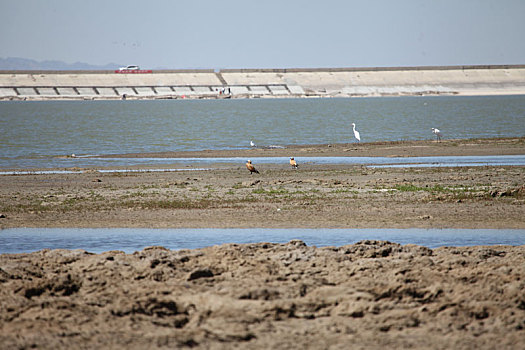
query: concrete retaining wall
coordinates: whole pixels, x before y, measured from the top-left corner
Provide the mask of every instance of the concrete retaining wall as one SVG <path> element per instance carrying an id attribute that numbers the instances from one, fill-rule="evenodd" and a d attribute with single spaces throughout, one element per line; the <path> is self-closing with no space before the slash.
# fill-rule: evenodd
<path id="1" fill-rule="evenodd" d="M 141 74 L 124 74 L 111 71 L 0 71 L 0 99 L 23 99 L 27 100 L 50 99 L 111 99 L 128 98 L 143 99 L 165 98 L 284 97 L 376 96 L 415 95 L 437 95 L 442 94 L 461 95 L 514 94 L 525 94 L 525 64 L 512 66 L 472 66 L 424 67 L 356 68 L 312 69 L 226 69 L 216 72 L 212 70 L 187 70 L 157 71 Z M 232 94 L 220 94 L 222 88 Z"/>

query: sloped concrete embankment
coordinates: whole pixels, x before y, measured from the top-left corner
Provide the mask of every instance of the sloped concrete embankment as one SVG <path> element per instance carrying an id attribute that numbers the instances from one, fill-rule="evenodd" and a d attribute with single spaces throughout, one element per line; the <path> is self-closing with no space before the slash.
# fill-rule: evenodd
<path id="1" fill-rule="evenodd" d="M 220 71 L 208 70 L 180 70 L 158 71 L 140 74 L 124 74 L 111 71 L 0 71 L 0 99 L 38 100 L 47 99 L 124 99 L 206 98 L 303 97 L 338 97 L 424 95 L 481 95 L 504 94 L 525 94 L 525 66 L 516 65 L 512 66 L 466 66 L 432 67 L 365 68 L 299 69 L 225 69 Z"/>

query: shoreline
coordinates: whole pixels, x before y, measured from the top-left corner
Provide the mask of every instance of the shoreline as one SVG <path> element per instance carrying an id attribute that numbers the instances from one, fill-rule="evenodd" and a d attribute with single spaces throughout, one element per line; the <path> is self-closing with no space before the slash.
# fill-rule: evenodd
<path id="1" fill-rule="evenodd" d="M 260 95 L 240 94 L 227 96 L 221 95 L 193 95 L 187 96 L 183 95 L 163 96 L 131 96 L 127 97 L 117 96 L 112 97 L 104 96 L 43 96 L 39 95 L 35 96 L 0 96 L 0 101 L 19 101 L 23 102 L 40 101 L 118 101 L 122 100 L 137 101 L 170 100 L 212 100 L 235 99 L 291 99 L 295 98 L 304 99 L 335 98 L 369 98 L 392 97 L 428 97 L 447 96 L 470 97 L 495 96 L 516 96 L 525 95 L 524 89 L 509 90 L 503 89 L 498 89 L 478 91 L 474 89 L 470 91 L 438 92 L 426 91 L 411 93 L 406 92 L 394 93 L 364 93 L 360 94 L 354 93 L 350 94 L 341 92 L 328 94 L 304 94 L 282 95 Z"/>
<path id="2" fill-rule="evenodd" d="M 210 158 L 257 157 L 288 157 L 292 155 L 296 157 L 306 156 L 311 157 L 408 157 L 443 156 L 514 155 L 525 155 L 525 137 L 509 137 L 506 138 L 445 139 L 439 142 L 432 140 L 386 141 L 375 142 L 321 144 L 269 146 L 227 150 L 222 149 L 214 150 L 185 151 L 147 152 L 136 153 L 108 154 L 93 156 L 87 158 Z"/>
<path id="3" fill-rule="evenodd" d="M 289 164 L 255 164 L 261 174 L 252 175 L 244 168 L 244 161 L 234 164 L 224 164 L 208 171 L 146 172 L 103 173 L 92 167 L 81 173 L 1 175 L 3 185 L 0 189 L 0 228 L 25 227 L 78 227 L 221 228 L 241 228 L 250 227 L 275 228 L 437 228 L 525 228 L 525 166 L 497 166 L 422 168 L 370 168 L 360 165 L 343 165 L 299 164 L 299 170 L 291 169 Z M 389 142 L 385 143 L 292 146 L 282 149 L 258 149 L 169 153 L 170 156 L 215 157 L 235 154 L 247 159 L 257 156 L 293 156 L 310 155 L 329 156 L 340 155 L 409 156 L 503 154 L 525 154 L 525 138 Z M 128 169 L 148 169 L 137 165 Z M 159 158 L 168 154 L 156 153 Z"/>
<path id="4" fill-rule="evenodd" d="M 148 171 L 148 169 L 160 170 L 175 167 L 177 171 L 194 170 L 191 164 L 186 163 L 183 159 L 234 158 L 239 158 L 241 162 L 229 163 L 216 163 L 205 166 L 220 169 L 229 168 L 243 164 L 246 159 L 262 157 L 274 158 L 279 157 L 334 157 L 369 157 L 398 158 L 448 156 L 452 157 L 469 156 L 490 156 L 525 155 L 525 136 L 523 137 L 488 138 L 458 139 L 446 139 L 439 142 L 431 140 L 379 141 L 375 142 L 291 145 L 259 146 L 234 149 L 212 149 L 192 151 L 174 151 L 84 155 L 56 155 L 52 158 L 60 158 L 95 159 L 99 158 L 110 159 L 132 159 L 136 158 L 167 159 L 161 164 L 149 164 L 110 166 L 85 166 L 81 165 L 72 167 L 27 167 L 23 168 L 11 167 L 0 168 L 0 172 L 9 173 L 21 172 L 25 174 L 33 172 L 60 171 L 66 171 L 77 172 L 81 171 L 114 170 L 124 171 L 128 168 L 132 171 Z M 173 162 L 168 161 L 172 158 Z"/>

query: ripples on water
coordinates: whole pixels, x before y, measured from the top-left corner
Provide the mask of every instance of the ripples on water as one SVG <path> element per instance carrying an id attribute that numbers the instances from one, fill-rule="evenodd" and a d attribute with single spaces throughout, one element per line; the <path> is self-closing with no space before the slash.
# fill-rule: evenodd
<path id="1" fill-rule="evenodd" d="M 26 102 L 0 101 L 0 168 L 23 168 L 61 166 L 55 157 L 61 155 L 99 154 L 248 148 L 250 139 L 260 146 L 275 145 L 342 143 L 353 142 L 351 123 L 355 122 L 364 142 L 432 139 L 431 127 L 441 128 L 444 138 L 515 137 L 525 135 L 525 96 L 493 96 L 489 97 L 408 97 L 374 98 L 203 100 L 105 101 L 42 101 Z"/>

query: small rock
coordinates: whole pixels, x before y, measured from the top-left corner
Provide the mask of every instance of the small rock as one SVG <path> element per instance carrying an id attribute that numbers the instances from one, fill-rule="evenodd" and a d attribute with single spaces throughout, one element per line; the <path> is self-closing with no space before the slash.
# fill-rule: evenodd
<path id="1" fill-rule="evenodd" d="M 189 281 L 201 278 L 207 278 L 212 277 L 214 276 L 213 272 L 209 269 L 207 268 L 203 268 L 205 269 L 198 269 L 190 273 L 190 274 L 187 280 Z"/>
<path id="2" fill-rule="evenodd" d="M 299 247 L 306 247 L 306 242 L 305 244 L 302 240 L 296 239 L 294 239 L 292 240 L 287 244 Z"/>

